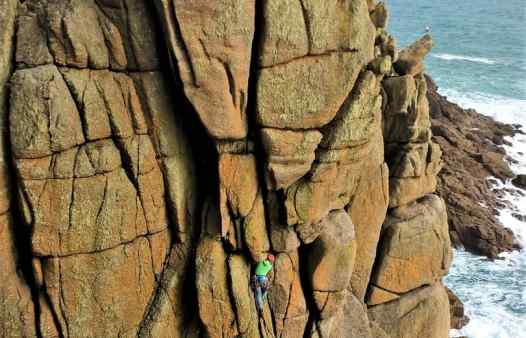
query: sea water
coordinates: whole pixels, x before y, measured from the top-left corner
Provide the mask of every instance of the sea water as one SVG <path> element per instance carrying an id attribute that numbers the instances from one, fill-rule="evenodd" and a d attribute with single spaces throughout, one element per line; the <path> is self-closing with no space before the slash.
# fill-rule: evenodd
<path id="1" fill-rule="evenodd" d="M 426 27 L 430 30 L 436 45 L 426 60 L 426 68 L 440 88 L 439 92 L 465 108 L 473 108 L 482 113 L 503 122 L 521 124 L 526 132 L 526 0 L 386 0 L 390 13 L 389 29 L 397 39 L 399 48 L 407 45 L 426 33 Z M 492 262 L 460 250 L 455 251 L 455 258 L 449 274 L 445 279 L 446 284 L 464 301 L 466 311 L 471 320 L 463 330 L 450 332 L 452 337 L 464 335 L 470 338 L 526 338 L 526 249 L 521 252 L 502 254 L 503 259 Z M 526 224 L 511 216 L 515 212 L 526 214 L 526 197 L 509 193 L 504 198 L 511 202 L 511 208 L 500 211 L 499 220 L 515 232 L 522 244 L 526 247 Z M 526 136 L 519 135 L 511 139 L 512 146 L 505 146 L 508 155 L 516 160 L 511 166 L 515 173 L 526 173 Z M 510 182 L 502 182 L 496 187 L 514 189 Z"/>

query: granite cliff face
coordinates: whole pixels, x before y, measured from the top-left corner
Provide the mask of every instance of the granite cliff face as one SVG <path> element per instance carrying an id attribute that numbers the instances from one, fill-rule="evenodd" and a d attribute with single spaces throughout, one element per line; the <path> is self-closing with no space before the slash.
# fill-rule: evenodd
<path id="1" fill-rule="evenodd" d="M 452 261 L 445 202 L 434 193 L 442 164 L 440 146 L 433 142 L 422 60 L 433 44 L 428 35 L 400 53 L 386 30 L 387 8 L 373 0 L 216 1 L 204 0 L 0 0 L 0 85 L 1 148 L 0 231 L 0 336 L 5 337 L 384 337 L 447 338 L 450 325 L 448 296 L 441 282 Z M 277 256 L 263 316 L 258 318 L 249 282 L 252 264 L 269 252 Z"/>

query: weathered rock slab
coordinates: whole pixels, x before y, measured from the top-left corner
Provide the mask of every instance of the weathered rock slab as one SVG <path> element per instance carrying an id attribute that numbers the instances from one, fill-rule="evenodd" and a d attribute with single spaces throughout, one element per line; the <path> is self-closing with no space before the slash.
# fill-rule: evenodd
<path id="1" fill-rule="evenodd" d="M 424 285 L 431 285 L 447 273 L 452 260 L 452 251 L 449 236 L 446 210 L 444 201 L 436 195 L 428 195 L 418 201 L 406 206 L 391 210 L 385 222 L 374 273 L 371 279 L 372 284 L 386 291 L 396 294 L 403 294 Z M 369 298 L 368 303 L 378 303 L 374 298 Z"/>
<path id="2" fill-rule="evenodd" d="M 369 319 L 374 322 L 392 338 L 418 337 L 435 338 L 445 338 L 449 337 L 450 320 L 449 317 L 449 304 L 447 294 L 444 288 L 439 282 L 432 285 L 409 292 L 398 299 L 388 303 L 371 307 L 368 310 Z"/>

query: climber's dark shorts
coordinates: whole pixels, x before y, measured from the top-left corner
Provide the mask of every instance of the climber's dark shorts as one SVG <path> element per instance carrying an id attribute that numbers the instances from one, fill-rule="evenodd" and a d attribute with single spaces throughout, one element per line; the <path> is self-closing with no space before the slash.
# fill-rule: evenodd
<path id="1" fill-rule="evenodd" d="M 265 288 L 266 288 L 267 284 L 268 284 L 268 280 L 267 276 L 262 276 L 256 275 L 256 281 L 260 287 Z"/>

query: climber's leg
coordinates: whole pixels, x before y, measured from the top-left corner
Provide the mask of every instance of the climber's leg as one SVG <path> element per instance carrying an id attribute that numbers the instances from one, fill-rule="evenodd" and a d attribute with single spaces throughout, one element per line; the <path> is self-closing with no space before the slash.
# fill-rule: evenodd
<path id="1" fill-rule="evenodd" d="M 257 284 L 255 288 L 255 291 L 256 305 L 258 313 L 261 314 L 263 311 L 263 295 L 262 290 L 259 284 Z"/>

